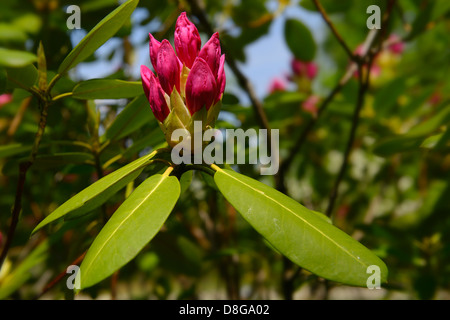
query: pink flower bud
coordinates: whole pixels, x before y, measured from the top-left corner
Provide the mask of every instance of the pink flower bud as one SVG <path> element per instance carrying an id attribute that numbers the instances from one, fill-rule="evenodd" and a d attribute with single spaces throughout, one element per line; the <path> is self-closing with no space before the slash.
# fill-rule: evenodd
<path id="1" fill-rule="evenodd" d="M 220 59 L 219 67 L 218 72 L 217 81 L 218 93 L 214 102 L 214 104 L 221 100 L 223 94 L 225 89 L 226 81 L 225 68 L 224 70 L 225 64 L 225 54 L 223 54 Z"/>
<path id="2" fill-rule="evenodd" d="M 204 105 L 208 111 L 212 105 L 217 95 L 217 87 L 215 78 L 209 66 L 205 60 L 200 57 L 197 57 L 188 76 L 186 84 L 186 103 L 191 115 L 200 110 Z"/>
<path id="3" fill-rule="evenodd" d="M 176 51 L 179 58 L 181 62 L 185 64 L 188 68 L 192 68 L 194 62 L 199 53 L 201 45 L 201 39 L 198 31 L 195 25 L 191 22 L 188 19 L 185 12 L 182 12 L 178 18 L 176 23 L 176 27 L 174 37 L 174 42 Z"/>
<path id="4" fill-rule="evenodd" d="M 171 94 L 174 87 L 174 85 L 179 92 L 180 90 L 180 63 L 171 45 L 167 39 L 164 39 L 162 42 L 157 55 L 157 70 L 159 81 L 163 90 L 169 95 Z"/>
<path id="5" fill-rule="evenodd" d="M 221 105 L 220 103 L 226 86 L 225 63 L 225 55 L 222 55 L 218 33 L 213 34 L 207 43 L 201 49 L 201 40 L 197 28 L 187 18 L 186 13 L 182 12 L 177 20 L 174 38 L 175 51 L 167 39 L 158 42 L 150 33 L 150 59 L 153 65 L 156 75 L 145 66 L 141 66 L 141 73 L 143 88 L 155 116 L 159 121 L 168 143 L 172 147 L 178 142 L 172 140 L 172 133 L 177 129 L 184 129 L 194 134 L 193 119 L 207 120 L 202 129 L 215 125 Z"/>
<path id="6" fill-rule="evenodd" d="M 155 39 L 151 33 L 149 33 L 149 39 L 150 37 L 149 45 L 150 59 L 154 69 L 157 73 L 157 54 L 161 45 L 161 43 Z"/>
<path id="7" fill-rule="evenodd" d="M 311 95 L 303 102 L 302 106 L 303 110 L 307 112 L 312 114 L 315 118 L 317 116 L 318 110 L 318 104 L 320 99 L 319 97 L 315 95 Z"/>
<path id="8" fill-rule="evenodd" d="M 210 68 L 214 77 L 217 77 L 220 63 L 221 55 L 221 50 L 218 31 L 211 36 L 211 37 L 201 50 L 198 56 L 206 61 Z"/>
<path id="9" fill-rule="evenodd" d="M 153 113 L 158 120 L 162 122 L 166 119 L 170 112 L 167 103 L 164 92 L 158 80 L 154 75 L 152 71 L 144 65 L 141 65 L 141 75 L 143 87 L 145 94 L 148 99 Z"/>
<path id="10" fill-rule="evenodd" d="M 318 69 L 316 64 L 313 62 L 305 62 L 295 59 L 293 59 L 291 65 L 293 72 L 296 76 L 303 77 L 305 76 L 311 80 L 315 78 L 317 74 Z"/>

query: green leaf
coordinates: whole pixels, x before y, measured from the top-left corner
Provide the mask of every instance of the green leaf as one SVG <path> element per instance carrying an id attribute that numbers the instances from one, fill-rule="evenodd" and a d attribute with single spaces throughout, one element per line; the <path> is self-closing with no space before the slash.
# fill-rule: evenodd
<path id="1" fill-rule="evenodd" d="M 404 135 L 398 135 L 400 136 L 390 137 L 382 140 L 374 146 L 373 152 L 379 156 L 386 157 L 398 153 L 404 152 L 410 150 L 417 150 L 423 142 L 423 137 L 412 136 Z"/>
<path id="2" fill-rule="evenodd" d="M 1 281 L 0 290 L 0 301 L 8 297 L 22 286 L 33 274 L 29 270 L 44 261 L 48 255 L 50 246 L 49 245 L 49 240 L 45 240 L 37 246 L 18 266 L 14 266 L 14 270 L 9 274 L 4 277 Z M 8 260 L 4 263 L 2 271 L 7 268 Z"/>
<path id="3" fill-rule="evenodd" d="M 146 124 L 150 122 L 156 123 L 153 117 L 152 112 L 147 99 L 145 95 L 141 95 L 130 102 L 118 115 L 114 121 L 107 129 L 105 133 L 101 138 L 101 142 L 108 140 L 118 140 L 124 137 L 137 130 Z"/>
<path id="4" fill-rule="evenodd" d="M 74 88 L 72 97 L 79 99 L 110 99 L 133 98 L 137 96 L 142 95 L 143 91 L 142 84 L 140 81 L 128 81 L 113 79 L 93 79 L 81 82 Z"/>
<path id="5" fill-rule="evenodd" d="M 177 177 L 157 174 L 149 178 L 139 185 L 134 192 L 130 195 L 113 215 L 100 232 L 89 249 L 80 267 L 80 280 L 82 289 L 89 287 L 108 277 L 135 257 L 142 249 L 158 232 L 168 217 L 175 205 L 180 195 L 180 185 Z"/>
<path id="6" fill-rule="evenodd" d="M 32 148 L 32 146 L 28 145 L 23 145 L 19 143 L 14 143 L 16 144 L 12 144 L 0 146 L 0 158 L 5 158 L 20 154 L 27 152 L 29 152 Z"/>
<path id="7" fill-rule="evenodd" d="M 11 24 L 0 23 L 0 43 L 5 44 L 19 44 L 24 43 L 27 39 L 27 35 L 19 28 L 18 27 Z"/>
<path id="8" fill-rule="evenodd" d="M 7 75 L 9 86 L 14 87 L 18 87 L 26 89 L 32 87 L 37 82 L 38 76 L 38 71 L 34 65 L 29 64 L 23 67 L 13 68 L 6 68 Z"/>
<path id="9" fill-rule="evenodd" d="M 145 135 L 141 138 L 134 140 L 132 145 L 123 152 L 123 157 L 127 158 L 139 152 L 145 148 L 150 146 L 157 150 L 156 146 L 157 146 L 165 142 L 165 138 L 163 133 L 159 126 L 153 130 L 149 133 Z M 161 146 L 162 149 L 167 146 Z"/>
<path id="10" fill-rule="evenodd" d="M 62 74 L 90 56 L 92 54 L 102 45 L 108 40 L 116 34 L 123 24 L 127 21 L 138 4 L 139 0 L 129 0 L 121 5 L 109 14 L 96 25 L 78 44 L 66 57 L 58 69 L 58 73 Z"/>
<path id="11" fill-rule="evenodd" d="M 7 88 L 7 74 L 5 69 L 1 67 L 0 68 L 0 94 L 6 93 L 5 92 Z"/>
<path id="12" fill-rule="evenodd" d="M 447 0 L 434 0 L 434 5 L 432 14 L 431 19 L 433 21 L 440 18 L 440 17 L 445 15 L 446 14 L 450 11 L 450 2 Z"/>
<path id="13" fill-rule="evenodd" d="M 16 68 L 23 67 L 36 61 L 37 59 L 36 55 L 29 52 L 24 51 L 14 50 L 4 48 L 0 48 L 0 66 L 11 67 Z"/>
<path id="14" fill-rule="evenodd" d="M 13 25 L 23 31 L 27 33 L 33 34 L 37 34 L 40 30 L 42 26 L 42 23 L 43 17 L 42 17 L 35 13 L 26 13 L 14 19 L 12 22 Z"/>
<path id="15" fill-rule="evenodd" d="M 374 104 L 374 108 L 377 112 L 377 116 L 382 117 L 386 116 L 392 112 L 392 108 L 395 104 L 400 96 L 405 93 L 406 87 L 406 78 L 399 77 L 391 81 L 381 88 L 378 91 L 375 96 Z"/>
<path id="16" fill-rule="evenodd" d="M 191 169 L 190 171 L 184 172 L 181 176 L 180 178 L 181 194 L 185 193 L 189 188 L 192 182 L 193 176 L 193 172 Z"/>
<path id="17" fill-rule="evenodd" d="M 317 275 L 330 280 L 356 286 L 366 286 L 367 279 L 370 275 L 366 273 L 369 266 L 375 265 L 380 268 L 381 283 L 386 281 L 388 271 L 385 263 L 364 246 L 317 214 L 307 209 L 294 200 L 274 189 L 258 181 L 232 171 L 219 169 L 215 174 L 214 179 L 220 191 L 225 197 L 247 221 L 251 225 L 274 247 L 293 262 Z"/>
<path id="18" fill-rule="evenodd" d="M 47 89 L 47 64 L 46 60 L 45 51 L 41 41 L 39 45 L 37 53 L 38 61 L 38 87 L 41 91 L 45 92 Z"/>
<path id="19" fill-rule="evenodd" d="M 296 58 L 302 61 L 310 61 L 314 59 L 317 50 L 315 41 L 310 31 L 301 21 L 293 19 L 287 19 L 285 23 L 284 30 L 285 39 L 288 46 L 291 51 Z"/>
<path id="20" fill-rule="evenodd" d="M 121 168 L 105 176 L 80 192 L 65 202 L 49 215 L 33 230 L 32 235 L 43 227 L 68 214 L 77 215 L 81 215 L 90 211 L 100 206 L 108 200 L 113 195 L 137 177 L 151 158 L 153 158 L 157 151 L 155 151 L 150 154 L 140 158 Z"/>

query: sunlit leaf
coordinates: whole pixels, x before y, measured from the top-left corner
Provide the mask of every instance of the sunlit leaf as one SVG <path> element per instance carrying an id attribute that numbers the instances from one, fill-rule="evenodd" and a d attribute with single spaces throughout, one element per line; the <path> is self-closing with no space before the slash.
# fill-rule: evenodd
<path id="1" fill-rule="evenodd" d="M 49 253 L 49 248 L 50 248 L 48 240 L 45 240 L 37 246 L 33 251 L 29 253 L 23 261 L 13 269 L 11 273 L 5 276 L 5 278 L 1 280 L 0 291 L 0 301 L 8 297 L 17 290 L 32 276 L 31 269 L 41 263 L 44 262 Z M 8 260 L 3 266 L 3 268 L 7 268 Z"/>

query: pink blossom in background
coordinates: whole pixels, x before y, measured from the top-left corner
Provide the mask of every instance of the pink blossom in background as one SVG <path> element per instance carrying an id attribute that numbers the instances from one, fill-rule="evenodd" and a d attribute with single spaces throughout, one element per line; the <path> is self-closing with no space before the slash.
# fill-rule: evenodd
<path id="1" fill-rule="evenodd" d="M 269 92 L 272 93 L 279 91 L 286 91 L 287 87 L 285 82 L 282 80 L 278 78 L 274 78 L 271 82 L 269 86 Z"/>

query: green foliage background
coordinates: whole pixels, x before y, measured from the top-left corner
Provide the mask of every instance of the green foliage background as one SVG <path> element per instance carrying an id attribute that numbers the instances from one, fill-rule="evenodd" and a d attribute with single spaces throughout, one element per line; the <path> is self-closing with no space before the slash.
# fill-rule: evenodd
<path id="1" fill-rule="evenodd" d="M 450 6 L 447 0 L 400 0 L 395 2 L 387 32 L 399 35 L 406 46 L 400 56 L 385 50 L 376 58 L 381 74 L 373 77 L 363 105 L 349 163 L 331 217 L 334 224 L 375 252 L 389 267 L 388 283 L 380 290 L 357 289 L 326 281 L 304 270 L 292 266 L 251 228 L 217 190 L 213 178 L 200 171 L 188 172 L 181 181 L 181 197 L 163 228 L 138 256 L 112 277 L 80 293 L 86 298 L 160 299 L 213 298 L 281 299 L 285 298 L 446 299 L 450 298 L 450 182 L 450 82 L 448 77 L 450 58 Z M 45 228 L 30 238 L 33 228 L 60 205 L 98 179 L 164 144 L 164 138 L 140 89 L 140 80 L 131 72 L 137 63 L 137 49 L 149 41 L 145 37 L 138 45 L 129 41 L 132 28 L 144 28 L 160 39 L 172 37 L 176 19 L 181 11 L 192 12 L 191 1 L 141 1 L 137 8 L 148 10 L 148 18 L 137 23 L 127 19 L 114 36 L 118 40 L 107 57 L 89 54 L 84 63 L 109 62 L 104 80 L 81 82 L 75 68 L 62 76 L 53 88 L 52 97 L 73 91 L 72 96 L 62 96 L 49 106 L 47 124 L 36 159 L 29 171 L 25 183 L 20 219 L 10 252 L 0 273 L 0 297 L 4 299 L 73 298 L 73 292 L 66 288 L 65 278 L 43 294 L 46 285 L 90 247 L 94 237 L 135 186 L 129 184 L 100 207 L 84 215 L 74 215 Z M 12 101 L 0 106 L 0 248 L 4 245 L 16 192 L 20 164 L 28 159 L 39 124 L 40 112 L 36 97 L 22 87 L 38 86 L 42 75 L 35 69 L 40 40 L 45 53 L 48 83 L 55 76 L 72 47 L 71 31 L 67 29 L 65 7 L 75 1 L 51 0 L 2 0 L 0 6 L 0 94 L 12 93 Z M 347 143 L 358 93 L 358 80 L 353 76 L 321 114 L 285 175 L 285 193 L 311 210 L 325 212 Z M 262 102 L 270 127 L 280 129 L 281 160 L 285 159 L 313 116 L 300 106 L 313 93 L 323 101 L 345 73 L 350 60 L 329 30 L 324 43 L 316 43 L 301 20 L 290 20 L 284 35 L 293 55 L 316 62 L 320 71 L 312 83 L 297 82 L 286 90 L 267 94 Z M 312 1 L 265 1 L 261 0 L 223 1 L 206 0 L 204 10 L 210 24 L 219 31 L 228 59 L 245 63 L 247 46 L 264 37 L 276 19 L 286 19 L 292 5 L 316 11 Z M 385 12 L 387 1 L 320 1 L 345 41 L 353 51 L 366 37 L 366 7 L 375 3 Z M 251 106 L 245 105 L 231 92 L 243 82 L 230 68 L 227 72 L 227 90 L 223 100 L 222 116 L 216 126 L 220 128 L 260 128 L 260 122 Z M 82 28 L 88 31 L 117 7 L 117 0 L 91 1 L 79 1 Z M 276 188 L 275 177 L 260 177 L 258 167 L 243 164 L 235 169 Z M 161 170 L 162 165 L 156 163 L 139 173 L 135 185 Z M 192 19 L 206 38 L 210 30 L 193 14 Z"/>

